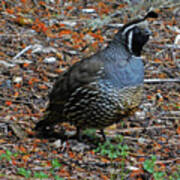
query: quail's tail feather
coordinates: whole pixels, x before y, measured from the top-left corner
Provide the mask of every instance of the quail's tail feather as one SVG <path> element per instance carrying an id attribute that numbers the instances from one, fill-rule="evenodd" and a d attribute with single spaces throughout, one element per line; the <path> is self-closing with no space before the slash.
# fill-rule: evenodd
<path id="1" fill-rule="evenodd" d="M 50 124 L 50 121 L 49 123 L 48 119 L 43 119 L 41 120 L 36 124 L 35 131 L 42 131 L 46 129 L 46 126 L 47 128 Z"/>
<path id="2" fill-rule="evenodd" d="M 47 130 L 52 128 L 50 127 L 54 127 L 52 126 L 58 122 L 61 122 L 61 118 L 60 118 L 58 113 L 57 115 L 57 112 L 48 111 L 41 119 L 41 120 L 36 124 L 35 131 L 42 131 L 40 132 L 44 131 L 48 131 Z"/>

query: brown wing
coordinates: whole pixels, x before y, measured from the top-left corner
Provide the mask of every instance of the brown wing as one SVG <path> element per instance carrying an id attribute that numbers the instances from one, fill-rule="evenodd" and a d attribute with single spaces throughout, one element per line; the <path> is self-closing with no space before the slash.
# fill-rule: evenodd
<path id="1" fill-rule="evenodd" d="M 65 72 L 60 75 L 58 80 L 56 82 L 49 96 L 50 98 L 50 104 L 48 109 L 52 110 L 56 109 L 55 106 L 57 106 L 58 110 L 58 111 L 62 110 L 63 106 L 71 95 L 77 88 L 81 87 L 85 87 L 89 85 L 89 83 L 94 82 L 98 79 L 98 73 L 103 65 L 102 61 L 100 61 L 100 59 L 99 55 L 96 54 L 96 56 L 92 56 L 91 58 L 82 60 L 83 61 L 78 62 L 71 67 Z"/>
<path id="2" fill-rule="evenodd" d="M 63 115 L 64 106 L 69 99 L 73 92 L 75 92 L 79 87 L 86 88 L 94 88 L 93 86 L 89 85 L 91 82 L 95 82 L 98 78 L 98 73 L 103 65 L 102 60 L 101 62 L 100 57 L 97 53 L 96 56 L 92 56 L 91 58 L 87 59 L 85 59 L 75 64 L 71 67 L 65 72 L 60 75 L 53 88 L 50 94 L 49 95 L 50 102 L 45 114 L 42 118 L 37 124 L 35 129 L 44 132 L 46 132 L 46 127 L 50 126 L 50 127 L 57 123 L 58 122 L 62 122 L 66 120 L 67 119 Z M 82 97 L 77 97 L 80 98 Z"/>

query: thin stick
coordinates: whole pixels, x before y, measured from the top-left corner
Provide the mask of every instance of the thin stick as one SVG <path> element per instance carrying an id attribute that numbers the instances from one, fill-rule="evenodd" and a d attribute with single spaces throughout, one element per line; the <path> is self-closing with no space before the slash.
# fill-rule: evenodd
<path id="1" fill-rule="evenodd" d="M 152 46 L 158 48 L 163 49 L 170 48 L 171 49 L 180 50 L 180 45 L 172 44 L 160 45 L 156 44 L 152 44 Z"/>
<path id="2" fill-rule="evenodd" d="M 180 82 L 180 79 L 144 79 L 144 83 L 159 83 L 172 82 Z"/>
<path id="3" fill-rule="evenodd" d="M 32 48 L 32 45 L 30 45 L 28 46 L 21 51 L 14 57 L 13 56 L 13 60 L 17 59 L 18 58 L 27 51 Z"/>
<path id="4" fill-rule="evenodd" d="M 25 101 L 17 100 L 15 100 L 11 98 L 6 98 L 0 97 L 0 101 L 10 101 L 16 103 L 25 104 L 29 105 L 27 104 L 31 104 L 32 106 L 33 103 Z"/>

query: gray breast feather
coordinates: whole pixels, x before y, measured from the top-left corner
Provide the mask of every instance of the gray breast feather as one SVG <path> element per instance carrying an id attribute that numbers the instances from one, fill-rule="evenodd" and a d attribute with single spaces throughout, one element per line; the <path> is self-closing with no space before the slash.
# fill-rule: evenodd
<path id="1" fill-rule="evenodd" d="M 131 59 L 120 61 L 116 61 L 116 63 L 107 62 L 104 67 L 105 75 L 104 80 L 107 81 L 111 81 L 112 84 L 117 87 L 120 88 L 132 86 L 135 86 L 143 83 L 144 75 L 144 66 L 141 58 L 137 57 L 136 57 L 129 58 Z"/>

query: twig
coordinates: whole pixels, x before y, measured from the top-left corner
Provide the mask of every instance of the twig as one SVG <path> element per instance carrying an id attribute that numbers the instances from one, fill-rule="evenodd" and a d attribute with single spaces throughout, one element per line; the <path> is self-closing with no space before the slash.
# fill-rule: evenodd
<path id="1" fill-rule="evenodd" d="M 159 83 L 172 82 L 180 82 L 180 79 L 160 79 L 156 78 L 158 79 L 144 79 L 144 83 Z"/>
<path id="2" fill-rule="evenodd" d="M 168 126 L 161 125 L 163 126 L 152 126 L 145 128 L 147 127 L 139 128 L 135 127 L 137 128 L 135 128 L 121 129 L 116 132 L 121 133 L 125 133 L 137 131 L 143 131 L 144 129 L 148 130 L 155 129 L 162 129 L 166 128 L 167 130 Z"/>
<path id="3" fill-rule="evenodd" d="M 179 161 L 180 159 L 180 158 L 174 158 L 176 159 L 166 160 L 161 160 L 163 161 L 159 160 L 158 162 L 158 160 L 154 163 L 157 164 L 166 164 L 171 163 L 175 161 Z"/>
<path id="4" fill-rule="evenodd" d="M 157 164 L 161 164 L 161 163 L 165 164 L 172 163 L 172 162 L 180 160 L 180 158 L 174 158 L 176 159 L 166 160 L 158 160 L 154 163 Z M 139 157 L 143 157 L 148 158 L 147 154 L 131 153 L 128 154 Z M 137 162 L 137 164 L 142 164 L 142 162 Z M 149 155 L 149 157 L 150 157 L 150 156 Z"/>
<path id="5" fill-rule="evenodd" d="M 180 50 L 180 45 L 172 44 L 159 45 L 157 44 L 152 44 L 153 47 L 162 49 L 167 48 L 178 50 Z"/>
<path id="6" fill-rule="evenodd" d="M 167 115 L 165 116 L 170 115 L 180 115 L 180 111 L 165 111 L 159 114 L 162 115 Z"/>
<path id="7" fill-rule="evenodd" d="M 179 68 L 180 68 L 180 64 L 176 58 L 176 51 L 175 53 L 174 49 L 169 50 L 171 51 L 172 57 L 173 60 L 175 65 Z"/>
<path id="8" fill-rule="evenodd" d="M 107 24 L 108 27 L 115 28 L 119 28 L 123 26 L 123 24 L 115 23 L 117 24 Z"/>
<path id="9" fill-rule="evenodd" d="M 14 65 L 16 64 L 9 63 L 3 60 L 0 60 L 0 64 L 1 64 L 7 67 L 8 68 L 16 66 Z"/>
<path id="10" fill-rule="evenodd" d="M 0 100 L 3 101 L 10 101 L 16 103 L 28 104 L 32 105 L 33 103 L 25 101 L 15 100 L 14 100 L 10 98 L 6 98 L 0 97 Z"/>
<path id="11" fill-rule="evenodd" d="M 30 34 L 19 34 L 21 33 L 17 34 L 8 34 L 2 33 L 1 35 L 0 33 L 0 37 L 20 37 L 18 36 L 23 37 L 32 37 L 34 35 Z"/>
<path id="12" fill-rule="evenodd" d="M 17 59 L 18 58 L 27 51 L 32 48 L 32 45 L 30 45 L 25 48 L 14 57 L 13 56 L 13 60 Z"/>
<path id="13" fill-rule="evenodd" d="M 180 5 L 179 1 L 178 3 L 173 3 L 170 1 L 166 3 L 161 6 L 160 9 L 168 8 L 172 8 L 176 6 L 176 7 L 180 6 Z"/>

